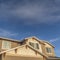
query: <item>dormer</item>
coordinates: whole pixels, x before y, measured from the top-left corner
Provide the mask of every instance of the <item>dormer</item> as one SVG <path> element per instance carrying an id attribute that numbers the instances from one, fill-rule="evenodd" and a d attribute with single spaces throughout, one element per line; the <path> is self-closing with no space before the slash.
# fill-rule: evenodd
<path id="1" fill-rule="evenodd" d="M 55 56 L 54 47 L 52 44 L 46 41 L 42 41 L 45 43 L 45 54 L 48 56 Z"/>
<path id="2" fill-rule="evenodd" d="M 23 44 L 28 44 L 28 45 L 42 53 L 43 53 L 48 56 L 55 56 L 54 50 L 54 46 L 50 43 L 46 41 L 38 39 L 39 38 L 33 37 L 27 37 L 29 38 L 25 38 L 23 41 Z"/>
<path id="3" fill-rule="evenodd" d="M 27 37 L 29 38 L 25 38 L 25 43 L 27 44 L 33 48 L 41 52 L 42 52 L 42 45 L 43 45 L 45 44 L 37 39 L 39 38 L 33 37 Z"/>

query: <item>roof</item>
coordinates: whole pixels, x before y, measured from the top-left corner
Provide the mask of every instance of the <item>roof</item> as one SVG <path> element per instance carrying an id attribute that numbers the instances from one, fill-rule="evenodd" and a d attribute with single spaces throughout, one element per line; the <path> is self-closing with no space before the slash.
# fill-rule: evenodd
<path id="1" fill-rule="evenodd" d="M 27 46 L 31 49 L 35 51 L 41 55 L 47 58 L 49 57 L 44 54 L 31 47 L 30 45 L 24 44 L 26 45 L 19 46 L 8 50 L 0 52 L 0 54 L 3 54 L 10 51 L 20 48 L 24 46 Z"/>
<path id="2" fill-rule="evenodd" d="M 43 44 L 45 43 L 41 42 L 43 41 L 34 36 L 30 37 L 28 37 L 23 40 L 25 40 L 30 38 L 34 38 L 35 39 L 39 42 Z"/>
<path id="3" fill-rule="evenodd" d="M 50 45 L 54 48 L 54 46 L 49 42 L 45 40 L 41 40 L 34 36 L 30 37 L 24 39 L 34 38 L 38 41 L 44 44 L 46 43 Z"/>
<path id="4" fill-rule="evenodd" d="M 22 42 L 27 39 L 29 38 L 33 38 L 40 42 L 40 43 L 44 44 L 47 43 L 53 47 L 54 47 L 52 44 L 47 41 L 38 39 L 37 37 L 33 36 L 31 37 L 26 38 L 23 40 L 17 40 L 8 38 L 0 37 L 0 39 L 4 39 L 5 40 L 18 42 Z M 44 42 L 45 42 L 46 43 L 44 43 Z"/>
<path id="5" fill-rule="evenodd" d="M 23 47 L 25 45 L 21 46 L 20 46 L 10 49 L 0 52 L 0 54 L 2 54 L 8 52 L 12 50 L 14 50 L 20 47 Z"/>
<path id="6" fill-rule="evenodd" d="M 47 58 L 49 57 L 43 53 L 40 52 L 36 49 L 35 49 L 29 45 L 26 45 L 29 47 L 40 54 L 41 55 Z"/>
<path id="7" fill-rule="evenodd" d="M 49 56 L 48 59 L 59 59 L 60 60 L 60 57 L 54 56 Z"/>
<path id="8" fill-rule="evenodd" d="M 54 46 L 49 42 L 45 40 L 41 40 L 44 42 L 50 45 L 54 48 L 56 46 Z"/>
<path id="9" fill-rule="evenodd" d="M 8 38 L 0 37 L 0 39 L 2 39 L 10 41 L 20 42 L 20 40 L 17 40 Z"/>

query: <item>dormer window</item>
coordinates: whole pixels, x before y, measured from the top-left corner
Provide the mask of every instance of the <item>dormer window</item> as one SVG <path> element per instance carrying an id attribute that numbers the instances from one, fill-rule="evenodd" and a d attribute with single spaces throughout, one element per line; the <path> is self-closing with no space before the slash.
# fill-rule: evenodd
<path id="1" fill-rule="evenodd" d="M 33 48 L 38 49 L 39 49 L 39 44 L 37 43 L 29 42 L 29 46 L 30 44 Z"/>
<path id="2" fill-rule="evenodd" d="M 34 43 L 30 42 L 29 41 L 29 46 L 30 44 L 33 48 L 34 47 Z"/>
<path id="3" fill-rule="evenodd" d="M 39 49 L 39 45 L 40 44 L 36 43 L 36 49 Z"/>
<path id="4" fill-rule="evenodd" d="M 47 53 L 51 53 L 51 48 L 46 47 L 46 49 Z"/>

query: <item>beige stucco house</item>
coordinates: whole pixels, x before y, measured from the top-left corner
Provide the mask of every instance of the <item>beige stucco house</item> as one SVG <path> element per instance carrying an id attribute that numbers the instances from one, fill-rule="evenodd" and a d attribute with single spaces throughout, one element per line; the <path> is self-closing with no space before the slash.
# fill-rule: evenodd
<path id="1" fill-rule="evenodd" d="M 34 37 L 30 37 L 26 38 L 23 40 L 22 41 L 16 40 L 5 38 L 0 38 L 0 60 L 60 60 L 60 58 L 56 57 L 54 50 L 55 47 L 53 45 L 46 41 L 41 40 L 36 37 L 32 36 Z"/>

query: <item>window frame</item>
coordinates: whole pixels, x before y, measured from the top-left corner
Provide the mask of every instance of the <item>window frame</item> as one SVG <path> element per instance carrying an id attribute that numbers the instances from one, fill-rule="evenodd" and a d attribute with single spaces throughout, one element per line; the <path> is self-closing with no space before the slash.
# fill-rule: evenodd
<path id="1" fill-rule="evenodd" d="M 39 49 L 39 44 L 37 43 L 29 42 L 29 45 L 36 49 Z"/>
<path id="2" fill-rule="evenodd" d="M 39 49 L 39 44 L 38 43 L 34 43 L 36 44 L 36 49 Z"/>
<path id="3" fill-rule="evenodd" d="M 11 42 L 9 41 L 2 41 L 2 49 L 10 49 L 11 47 Z"/>
<path id="4" fill-rule="evenodd" d="M 29 45 L 33 47 L 34 49 L 34 43 L 30 42 L 29 41 Z"/>
<path id="5" fill-rule="evenodd" d="M 52 53 L 52 52 L 51 48 L 47 47 L 46 48 L 46 52 L 48 53 Z"/>

